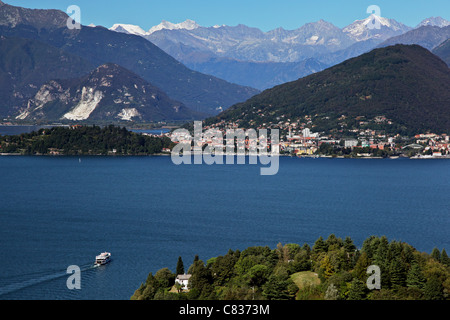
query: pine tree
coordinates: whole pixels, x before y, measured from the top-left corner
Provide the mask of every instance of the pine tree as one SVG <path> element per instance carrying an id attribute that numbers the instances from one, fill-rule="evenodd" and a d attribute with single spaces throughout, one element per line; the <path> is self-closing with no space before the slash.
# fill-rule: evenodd
<path id="1" fill-rule="evenodd" d="M 389 270 L 390 264 L 388 256 L 389 256 L 389 244 L 388 239 L 384 236 L 382 236 L 375 251 L 374 250 L 373 264 L 377 265 L 380 269 L 381 275 L 381 285 L 384 289 L 389 286 Z"/>
<path id="2" fill-rule="evenodd" d="M 184 266 L 181 256 L 179 256 L 178 259 L 176 269 L 176 274 L 178 275 L 183 274 L 185 273 Z"/>
<path id="3" fill-rule="evenodd" d="M 337 238 L 334 234 L 330 234 L 325 243 L 328 251 L 333 250 L 339 249 L 343 244 L 342 240 L 341 238 Z"/>
<path id="4" fill-rule="evenodd" d="M 431 253 L 431 257 L 437 261 L 440 262 L 441 260 L 441 255 L 439 250 L 435 247 L 432 251 Z"/>
<path id="5" fill-rule="evenodd" d="M 353 240 L 349 237 L 347 236 L 344 241 L 344 247 L 346 252 L 350 253 L 354 253 L 355 249 L 356 251 L 356 246 L 354 245 Z"/>
<path id="6" fill-rule="evenodd" d="M 365 300 L 366 298 L 366 288 L 365 284 L 361 281 L 357 279 L 352 280 L 348 296 L 348 300 Z"/>
<path id="7" fill-rule="evenodd" d="M 316 241 L 313 247 L 312 251 L 315 253 L 327 252 L 327 247 L 325 242 L 322 237 L 321 235 Z"/>
<path id="8" fill-rule="evenodd" d="M 445 250 L 446 249 L 442 249 L 441 256 L 441 263 L 447 266 L 450 266 L 450 259 L 447 254 Z"/>
<path id="9" fill-rule="evenodd" d="M 390 279 L 391 285 L 395 288 L 401 287 L 405 285 L 406 281 L 406 269 L 403 264 L 399 257 L 397 258 L 392 261 L 389 269 Z"/>
<path id="10" fill-rule="evenodd" d="M 409 287 L 421 289 L 424 287 L 426 280 L 423 275 L 419 265 L 415 262 L 411 267 L 410 271 L 408 273 L 406 281 L 407 286 Z"/>

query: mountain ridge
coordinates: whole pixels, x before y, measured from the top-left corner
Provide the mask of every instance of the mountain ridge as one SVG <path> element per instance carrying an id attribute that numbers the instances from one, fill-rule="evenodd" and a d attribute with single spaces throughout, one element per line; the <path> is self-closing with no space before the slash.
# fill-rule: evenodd
<path id="1" fill-rule="evenodd" d="M 107 63 L 115 63 L 137 74 L 144 79 L 162 90 L 173 99 L 181 102 L 195 111 L 210 114 L 217 114 L 220 108 L 224 109 L 235 103 L 246 99 L 259 92 L 255 89 L 234 84 L 210 75 L 206 75 L 188 68 L 152 43 L 139 36 L 123 34 L 109 30 L 103 27 L 87 27 L 83 26 L 79 29 L 69 30 L 66 25 L 68 16 L 64 12 L 56 10 L 36 10 L 12 6 L 5 4 L 0 7 L 0 16 L 10 16 L 14 18 L 0 25 L 0 35 L 37 40 L 83 58 L 90 63 L 97 66 Z M 47 28 L 41 28 L 41 20 L 48 22 Z M 22 23 L 16 23 L 19 19 Z"/>
<path id="2" fill-rule="evenodd" d="M 62 78 L 66 77 L 70 78 L 83 76 L 93 69 L 94 65 L 78 56 L 68 53 L 65 51 L 46 44 L 37 40 L 11 37 L 0 36 L 0 99 L 2 103 L 0 106 L 0 116 L 4 117 L 16 112 L 21 107 L 25 100 L 35 93 L 38 88 L 47 81 L 57 78 Z"/>
<path id="3" fill-rule="evenodd" d="M 343 115 L 350 118 L 362 116 L 369 118 L 384 116 L 393 121 L 392 132 L 401 133 L 416 134 L 427 130 L 443 132 L 450 132 L 450 70 L 444 62 L 426 49 L 417 45 L 397 45 L 376 49 L 304 78 L 268 89 L 244 102 L 231 107 L 217 116 L 206 120 L 207 124 L 223 121 L 236 121 L 237 125 L 257 127 L 270 120 L 276 124 L 278 118 L 295 118 L 315 115 L 331 129 L 336 131 L 337 119 Z"/>
<path id="4" fill-rule="evenodd" d="M 150 84 L 135 74 L 120 66 L 112 63 L 108 63 L 97 67 L 87 75 L 74 79 L 52 80 L 41 86 L 35 96 L 27 101 L 25 106 L 15 118 L 22 120 L 38 120 L 43 119 L 53 121 L 69 120 L 76 121 L 94 120 L 127 121 L 136 120 L 149 122 L 173 120 L 191 120 L 199 117 L 199 114 L 193 113 L 181 103 L 170 99 L 165 93 Z"/>
<path id="5" fill-rule="evenodd" d="M 370 15 L 369 17 L 355 21 L 343 28 L 339 28 L 322 19 L 318 21 L 305 24 L 296 29 L 288 30 L 281 27 L 264 32 L 257 28 L 249 27 L 245 25 L 204 27 L 192 21 L 195 27 L 190 30 L 180 28 L 171 30 L 162 28 L 144 36 L 148 40 L 156 44 L 167 53 L 183 63 L 190 68 L 216 76 L 241 85 L 250 86 L 263 90 L 286 81 L 294 80 L 321 69 L 300 68 L 308 59 L 315 59 L 315 63 L 331 66 L 369 51 L 393 36 L 397 36 L 414 29 L 392 19 Z M 263 77 L 255 79 L 246 75 L 242 70 L 247 70 L 251 75 L 262 71 L 263 75 L 273 71 L 273 79 Z M 368 27 L 372 20 L 380 22 L 380 29 L 373 29 Z M 261 69 L 262 63 L 268 62 L 279 63 L 276 68 L 271 64 L 266 64 L 266 68 Z M 293 62 L 297 63 L 296 67 L 289 70 Z M 436 17 L 424 20 L 435 21 Z"/>
<path id="6" fill-rule="evenodd" d="M 428 25 L 417 28 L 398 36 L 390 38 L 378 45 L 378 47 L 389 46 L 399 44 L 409 45 L 412 44 L 417 44 L 429 50 L 433 49 L 438 45 L 450 37 L 450 25 L 445 27 L 440 27 Z"/>

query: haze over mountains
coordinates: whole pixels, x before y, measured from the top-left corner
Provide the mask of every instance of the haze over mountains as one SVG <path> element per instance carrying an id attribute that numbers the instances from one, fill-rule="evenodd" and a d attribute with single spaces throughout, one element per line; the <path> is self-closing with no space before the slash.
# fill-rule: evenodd
<path id="1" fill-rule="evenodd" d="M 369 51 L 390 38 L 404 34 L 414 29 L 392 19 L 372 15 L 356 21 L 341 29 L 324 20 L 308 23 L 295 30 L 276 29 L 266 32 L 244 25 L 203 27 L 191 20 L 176 24 L 165 21 L 146 32 L 137 26 L 115 24 L 111 30 L 139 35 L 151 41 L 175 58 L 194 70 L 214 75 L 232 82 L 257 88 L 261 90 L 308 75 Z M 417 27 L 428 26 L 446 27 L 450 22 L 440 17 L 432 17 L 423 20 Z M 379 28 L 372 28 L 373 23 L 378 23 Z"/>

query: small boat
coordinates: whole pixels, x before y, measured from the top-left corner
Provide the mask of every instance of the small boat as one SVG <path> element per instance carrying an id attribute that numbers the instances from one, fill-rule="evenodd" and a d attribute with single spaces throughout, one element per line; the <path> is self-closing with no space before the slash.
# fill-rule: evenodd
<path id="1" fill-rule="evenodd" d="M 110 262 L 111 258 L 111 253 L 107 252 L 104 252 L 99 255 L 96 256 L 95 261 L 95 265 L 104 265 Z"/>

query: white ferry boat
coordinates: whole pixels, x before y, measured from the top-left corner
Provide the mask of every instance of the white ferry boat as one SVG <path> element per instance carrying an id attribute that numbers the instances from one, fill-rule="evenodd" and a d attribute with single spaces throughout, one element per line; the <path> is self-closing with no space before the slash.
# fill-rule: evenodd
<path id="1" fill-rule="evenodd" d="M 107 252 L 104 252 L 99 255 L 97 255 L 95 261 L 95 265 L 104 265 L 110 262 L 111 258 L 111 253 Z"/>

